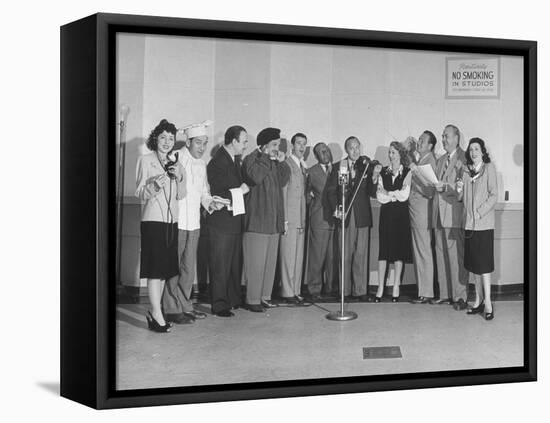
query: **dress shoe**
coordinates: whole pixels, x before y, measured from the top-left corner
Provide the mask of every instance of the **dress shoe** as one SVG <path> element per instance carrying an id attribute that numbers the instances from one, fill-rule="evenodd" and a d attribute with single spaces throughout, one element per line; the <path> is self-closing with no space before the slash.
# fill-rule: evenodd
<path id="1" fill-rule="evenodd" d="M 460 311 L 466 309 L 468 306 L 467 302 L 466 302 L 461 298 L 453 304 L 454 311 L 455 310 Z"/>
<path id="2" fill-rule="evenodd" d="M 365 294 L 366 295 L 362 295 L 358 297 L 360 302 L 371 302 L 371 297 L 370 299 L 369 295 Z"/>
<path id="3" fill-rule="evenodd" d="M 492 309 L 491 312 L 485 312 L 484 317 L 486 321 L 489 321 L 494 319 L 494 305 L 492 305 Z"/>
<path id="4" fill-rule="evenodd" d="M 484 310 L 484 303 L 482 302 L 476 307 L 471 307 L 467 309 L 466 314 L 470 315 L 481 314 Z"/>
<path id="5" fill-rule="evenodd" d="M 434 299 L 430 301 L 430 304 L 439 305 L 449 305 L 451 304 L 451 300 L 447 298 L 448 299 Z"/>
<path id="6" fill-rule="evenodd" d="M 396 303 L 399 302 L 399 296 L 392 296 L 392 303 Z"/>
<path id="7" fill-rule="evenodd" d="M 382 297 L 376 296 L 375 297 L 374 302 L 376 303 L 380 303 L 382 299 Z"/>
<path id="8" fill-rule="evenodd" d="M 426 304 L 430 302 L 430 299 L 429 299 L 425 297 L 421 296 L 417 298 L 412 300 L 411 303 L 416 304 Z"/>
<path id="9" fill-rule="evenodd" d="M 293 298 L 295 298 L 297 304 L 303 304 L 304 302 L 304 298 L 302 296 L 298 295 L 297 295 Z"/>
<path id="10" fill-rule="evenodd" d="M 249 311 L 253 312 L 257 312 L 261 313 L 265 312 L 265 309 L 259 304 L 247 304 L 246 307 Z"/>
<path id="11" fill-rule="evenodd" d="M 234 313 L 228 310 L 223 310 L 217 313 L 216 312 L 216 316 L 221 317 L 233 317 L 234 315 Z"/>
<path id="12" fill-rule="evenodd" d="M 297 305 L 298 303 L 296 298 L 294 297 L 283 297 L 282 300 L 285 304 L 290 305 Z"/>
<path id="13" fill-rule="evenodd" d="M 236 310 L 240 308 L 240 305 L 235 305 L 231 307 L 232 310 Z"/>
<path id="14" fill-rule="evenodd" d="M 166 314 L 166 320 L 167 322 L 171 322 L 177 324 L 189 324 L 194 323 L 195 319 L 188 316 L 184 313 L 180 313 L 178 314 Z"/>
<path id="15" fill-rule="evenodd" d="M 170 332 L 171 325 L 167 322 L 166 321 L 164 325 L 160 325 L 154 318 L 150 310 L 146 316 L 146 318 L 148 325 L 148 329 L 155 332 L 162 333 Z"/>
<path id="16" fill-rule="evenodd" d="M 261 300 L 261 306 L 265 308 L 274 308 L 278 307 L 278 304 L 275 304 L 273 303 L 269 300 Z"/>
<path id="17" fill-rule="evenodd" d="M 307 294 L 304 298 L 305 301 L 310 303 L 314 303 L 319 301 L 323 298 L 318 294 Z"/>
<path id="18" fill-rule="evenodd" d="M 199 320 L 201 319 L 205 319 L 207 315 L 205 313 L 195 310 L 190 311 L 192 312 L 184 312 L 183 314 L 191 318 Z"/>

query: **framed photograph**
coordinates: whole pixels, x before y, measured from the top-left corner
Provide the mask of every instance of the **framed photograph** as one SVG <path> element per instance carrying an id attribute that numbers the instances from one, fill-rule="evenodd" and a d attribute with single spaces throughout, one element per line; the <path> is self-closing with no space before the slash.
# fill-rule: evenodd
<path id="1" fill-rule="evenodd" d="M 536 381 L 536 259 L 537 43 L 526 41 L 109 14 L 97 14 L 61 27 L 61 395 L 96 409 L 529 381 Z"/>

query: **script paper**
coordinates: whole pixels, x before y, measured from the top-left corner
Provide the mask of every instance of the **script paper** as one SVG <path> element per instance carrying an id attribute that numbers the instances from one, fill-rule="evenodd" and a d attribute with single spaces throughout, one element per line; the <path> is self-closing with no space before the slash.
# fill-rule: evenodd
<path id="1" fill-rule="evenodd" d="M 429 182 L 434 184 L 438 182 L 438 179 L 433 170 L 432 166 L 428 164 L 429 165 L 423 165 L 417 166 L 417 168 L 420 174 L 423 178 Z"/>
<path id="2" fill-rule="evenodd" d="M 244 198 L 243 193 L 241 188 L 232 188 L 234 189 L 230 189 L 230 191 L 232 199 L 232 206 L 233 216 L 235 216 L 240 215 L 245 213 L 245 209 Z"/>

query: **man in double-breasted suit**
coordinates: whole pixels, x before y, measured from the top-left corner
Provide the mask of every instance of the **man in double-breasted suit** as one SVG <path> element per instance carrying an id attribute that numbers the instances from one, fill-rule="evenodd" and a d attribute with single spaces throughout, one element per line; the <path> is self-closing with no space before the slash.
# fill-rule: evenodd
<path id="1" fill-rule="evenodd" d="M 455 125 L 447 125 L 444 129 L 442 137 L 442 143 L 446 153 L 437 160 L 436 172 L 438 183 L 434 185 L 435 193 L 433 205 L 432 222 L 434 229 L 438 282 L 440 294 L 438 299 L 433 302 L 437 304 L 446 304 L 453 303 L 454 309 L 461 310 L 467 308 L 467 295 L 468 273 L 464 267 L 463 203 L 459 199 L 459 195 L 456 189 L 456 182 L 460 177 L 465 161 L 465 152 L 460 147 L 460 131 Z"/>
<path id="2" fill-rule="evenodd" d="M 430 165 L 436 173 L 436 159 L 433 153 L 437 140 L 434 134 L 426 129 L 419 137 L 417 150 L 418 154 L 418 161 L 410 166 L 413 173 L 409 198 L 409 213 L 413 248 L 414 268 L 418 291 L 418 297 L 411 302 L 421 304 L 427 303 L 434 298 L 434 267 L 432 249 L 432 232 L 433 227 L 432 210 L 434 191 L 429 182 L 424 179 L 416 166 Z"/>
<path id="3" fill-rule="evenodd" d="M 370 198 L 376 196 L 377 184 L 373 181 L 377 181 L 381 166 L 372 161 L 367 156 L 360 156 L 361 148 L 360 141 L 355 137 L 349 137 L 345 142 L 346 158 L 334 165 L 327 184 L 327 194 L 331 209 L 336 212 L 341 201 L 341 188 L 338 183 L 339 168 L 347 168 L 350 176 L 350 182 L 346 190 L 345 246 L 344 275 L 344 295 L 367 300 L 367 284 L 368 272 L 367 259 L 369 232 L 372 225 L 372 215 Z M 356 194 L 352 205 L 349 207 L 355 192 Z M 341 233 L 340 224 L 338 228 Z"/>
<path id="4" fill-rule="evenodd" d="M 306 282 L 310 299 L 315 300 L 319 299 L 324 284 L 324 293 L 328 295 L 332 294 L 333 286 L 333 281 L 335 277 L 334 254 L 333 248 L 335 219 L 327 198 L 326 189 L 327 180 L 332 170 L 332 153 L 326 144 L 321 142 L 315 145 L 313 152 L 318 162 L 309 169 L 306 192 L 306 198 L 309 202 L 309 234 L 306 278 Z"/>
<path id="5" fill-rule="evenodd" d="M 304 256 L 304 247 L 306 216 L 306 167 L 303 158 L 306 150 L 307 138 L 303 133 L 297 133 L 291 138 L 292 152 L 285 160 L 290 170 L 290 177 L 288 183 L 283 186 L 283 194 L 285 221 L 285 229 L 280 241 L 281 296 L 287 303 L 301 303 L 303 299 L 300 294 Z"/>
<path id="6" fill-rule="evenodd" d="M 229 317 L 234 316 L 230 309 L 238 307 L 241 303 L 242 241 L 243 220 L 241 215 L 236 215 L 227 207 L 212 213 L 207 219 L 209 235 L 209 264 L 211 299 L 212 312 L 221 317 Z M 245 195 L 249 189 L 247 185 L 243 183 L 240 158 L 248 143 L 246 130 L 240 126 L 233 126 L 227 129 L 224 139 L 224 145 L 220 147 L 207 166 L 207 173 L 211 194 L 226 199 L 232 199 L 233 195 Z M 231 190 L 236 190 L 232 196 Z"/>

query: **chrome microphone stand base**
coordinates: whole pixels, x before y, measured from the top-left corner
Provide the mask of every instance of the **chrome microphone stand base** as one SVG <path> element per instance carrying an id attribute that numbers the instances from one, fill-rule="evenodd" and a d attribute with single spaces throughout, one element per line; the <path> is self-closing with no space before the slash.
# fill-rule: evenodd
<path id="1" fill-rule="evenodd" d="M 343 312 L 339 310 L 339 311 L 332 312 L 330 313 L 325 316 L 328 320 L 337 321 L 347 321 L 357 319 L 358 316 L 355 312 L 351 311 L 345 311 Z"/>

